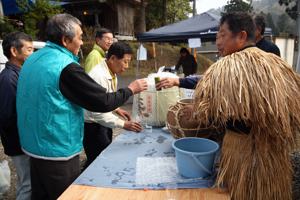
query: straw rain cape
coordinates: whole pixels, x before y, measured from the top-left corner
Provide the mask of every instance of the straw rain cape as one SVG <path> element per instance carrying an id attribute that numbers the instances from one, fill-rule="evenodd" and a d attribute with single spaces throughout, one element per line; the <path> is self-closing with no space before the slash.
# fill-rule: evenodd
<path id="1" fill-rule="evenodd" d="M 195 105 L 194 110 L 196 118 L 203 127 L 226 127 L 227 121 L 232 121 L 233 125 L 237 122 L 242 122 L 250 129 L 249 133 L 238 133 L 227 129 L 223 141 L 220 164 L 216 185 L 228 188 L 232 200 L 292 200 L 292 167 L 289 155 L 293 149 L 294 142 L 300 126 L 300 78 L 285 61 L 273 54 L 265 52 L 255 47 L 250 47 L 222 58 L 207 70 L 203 78 L 198 84 L 195 93 Z"/>

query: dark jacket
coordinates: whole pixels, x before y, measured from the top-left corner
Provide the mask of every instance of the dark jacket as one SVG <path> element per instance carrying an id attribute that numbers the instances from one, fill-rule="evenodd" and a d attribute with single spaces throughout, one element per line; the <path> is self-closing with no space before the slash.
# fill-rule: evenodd
<path id="1" fill-rule="evenodd" d="M 20 144 L 17 126 L 16 103 L 16 96 L 17 80 L 18 82 L 20 67 L 16 66 L 9 62 L 7 62 L 5 68 L 0 75 L 0 125 L 1 139 L 4 149 L 4 153 L 10 156 L 14 156 L 23 154 Z"/>
<path id="2" fill-rule="evenodd" d="M 185 75 L 186 76 L 190 76 L 188 75 L 195 74 L 197 71 L 197 63 L 193 55 L 189 54 L 188 54 L 184 57 L 180 57 L 180 58 L 177 64 L 176 63 L 176 68 L 175 68 L 178 72 L 179 67 L 182 66 L 183 72 Z"/>
<path id="3" fill-rule="evenodd" d="M 276 44 L 272 43 L 272 42 L 267 40 L 264 38 L 262 38 L 258 43 L 257 41 L 256 46 L 260 49 L 266 52 L 269 52 L 279 56 L 280 58 L 280 51 Z"/>
<path id="4" fill-rule="evenodd" d="M 199 80 L 203 77 L 199 76 L 189 76 L 191 77 L 181 78 L 179 80 L 179 87 L 189 89 L 195 89 Z"/>

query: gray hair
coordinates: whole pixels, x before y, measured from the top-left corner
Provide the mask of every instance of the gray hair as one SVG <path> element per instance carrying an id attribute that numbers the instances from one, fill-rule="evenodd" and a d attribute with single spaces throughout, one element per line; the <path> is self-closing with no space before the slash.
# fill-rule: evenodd
<path id="1" fill-rule="evenodd" d="M 71 41 L 75 36 L 75 26 L 76 24 L 80 26 L 81 26 L 81 22 L 75 17 L 69 14 L 57 14 L 50 18 L 48 22 L 47 23 L 46 33 L 47 35 L 47 40 L 49 40 L 49 41 L 57 44 L 62 45 L 62 37 L 65 36 L 65 37 L 70 39 Z"/>

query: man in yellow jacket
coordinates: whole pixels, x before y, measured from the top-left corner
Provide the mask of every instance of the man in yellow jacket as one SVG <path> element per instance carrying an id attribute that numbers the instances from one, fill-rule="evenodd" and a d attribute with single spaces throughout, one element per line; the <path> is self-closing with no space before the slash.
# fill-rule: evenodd
<path id="1" fill-rule="evenodd" d="M 101 29 L 97 30 L 95 38 L 95 43 L 92 50 L 88 55 L 86 58 L 84 66 L 85 72 L 90 72 L 92 68 L 101 62 L 105 57 L 105 55 L 108 49 L 109 49 L 113 42 L 113 34 L 111 30 L 104 28 L 99 28 Z"/>

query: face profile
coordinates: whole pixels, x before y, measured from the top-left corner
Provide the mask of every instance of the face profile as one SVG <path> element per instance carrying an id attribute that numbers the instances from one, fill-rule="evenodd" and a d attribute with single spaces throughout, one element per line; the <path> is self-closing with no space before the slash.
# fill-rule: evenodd
<path id="1" fill-rule="evenodd" d="M 98 46 L 99 45 L 104 51 L 107 51 L 113 43 L 114 40 L 113 35 L 112 33 L 104 33 L 101 38 L 99 37 L 96 38 L 96 42 Z"/>
<path id="2" fill-rule="evenodd" d="M 131 54 L 124 54 L 123 58 L 120 58 L 120 59 L 113 55 L 111 58 L 112 62 L 110 63 L 112 63 L 110 68 L 112 72 L 116 74 L 120 74 L 124 72 L 129 68 L 129 64 L 131 60 L 132 56 Z"/>
<path id="3" fill-rule="evenodd" d="M 63 43 L 65 47 L 75 55 L 78 55 L 80 48 L 83 43 L 82 39 L 82 35 L 83 33 L 81 27 L 77 24 L 75 24 L 74 27 L 75 31 L 75 35 L 73 39 L 71 39 L 64 37 L 63 39 Z"/>
<path id="4" fill-rule="evenodd" d="M 25 63 L 24 62 L 27 58 L 29 56 L 33 53 L 34 48 L 33 47 L 33 43 L 30 41 L 21 40 L 21 41 L 23 45 L 21 49 L 19 50 L 15 49 L 17 50 L 14 52 L 16 59 L 20 61 L 21 63 Z"/>

